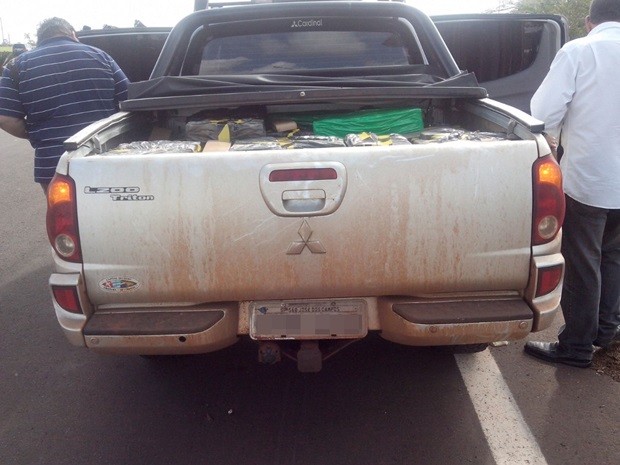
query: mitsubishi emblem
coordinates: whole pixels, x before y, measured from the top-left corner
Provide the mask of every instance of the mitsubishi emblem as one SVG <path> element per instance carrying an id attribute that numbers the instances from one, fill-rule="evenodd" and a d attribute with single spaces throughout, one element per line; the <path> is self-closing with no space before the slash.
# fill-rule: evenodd
<path id="1" fill-rule="evenodd" d="M 321 254 L 326 253 L 326 251 L 322 244 L 318 241 L 310 241 L 313 232 L 306 220 L 304 220 L 298 231 L 298 233 L 302 240 L 300 241 L 293 241 L 290 245 L 286 253 L 292 255 L 301 254 L 306 247 L 314 254 Z"/>

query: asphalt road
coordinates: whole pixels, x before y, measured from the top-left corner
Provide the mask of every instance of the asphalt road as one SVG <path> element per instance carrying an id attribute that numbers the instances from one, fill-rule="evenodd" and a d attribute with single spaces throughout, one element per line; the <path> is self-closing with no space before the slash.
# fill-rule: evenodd
<path id="1" fill-rule="evenodd" d="M 220 352 L 199 356 L 177 357 L 161 362 L 129 356 L 105 356 L 68 345 L 56 321 L 47 288 L 51 257 L 45 231 L 45 201 L 40 187 L 32 182 L 32 151 L 28 143 L 0 133 L 2 176 L 0 192 L 0 465 L 146 464 L 287 465 L 471 464 L 614 465 L 620 463 L 620 384 L 594 370 L 548 365 L 523 355 L 523 340 L 473 355 L 454 356 L 429 349 L 402 347 L 373 336 L 354 344 L 327 362 L 319 374 L 300 374 L 292 361 L 273 366 L 258 365 L 256 346 L 245 340 Z M 556 327 L 534 337 L 553 340 Z"/>

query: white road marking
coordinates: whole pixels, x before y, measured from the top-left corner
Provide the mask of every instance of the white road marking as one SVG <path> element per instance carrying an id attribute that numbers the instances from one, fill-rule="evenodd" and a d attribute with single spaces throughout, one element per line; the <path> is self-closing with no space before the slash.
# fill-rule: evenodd
<path id="1" fill-rule="evenodd" d="M 478 416 L 482 428 L 494 459 L 497 465 L 547 465 L 547 461 L 525 421 L 494 359 L 489 350 L 473 354 L 456 354 L 455 358 L 468 392 Z"/>

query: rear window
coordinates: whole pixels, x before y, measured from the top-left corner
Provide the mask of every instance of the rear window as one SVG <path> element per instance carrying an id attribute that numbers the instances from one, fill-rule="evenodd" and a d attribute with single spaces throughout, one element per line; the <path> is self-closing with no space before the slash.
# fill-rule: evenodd
<path id="1" fill-rule="evenodd" d="M 384 31 L 310 31 L 292 33 L 288 32 L 221 37 L 210 40 L 202 49 L 202 58 L 198 73 L 202 75 L 240 74 L 258 74 L 289 71 L 323 69 L 337 69 L 357 67 L 407 66 L 413 64 L 422 64 L 422 56 L 412 56 L 398 34 Z"/>

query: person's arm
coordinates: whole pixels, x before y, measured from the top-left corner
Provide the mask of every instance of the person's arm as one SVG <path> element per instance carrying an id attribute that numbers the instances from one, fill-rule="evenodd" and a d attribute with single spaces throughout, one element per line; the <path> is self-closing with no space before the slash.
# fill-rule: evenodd
<path id="1" fill-rule="evenodd" d="M 16 137 L 21 138 L 27 139 L 28 137 L 25 124 L 25 120 L 23 119 L 0 115 L 0 128 L 3 130 Z"/>
<path id="2" fill-rule="evenodd" d="M 127 99 L 127 96 L 129 80 L 123 71 L 118 65 L 110 56 L 106 54 L 109 63 L 112 71 L 115 85 L 115 102 L 118 108 L 118 103 Z"/>
<path id="3" fill-rule="evenodd" d="M 18 57 L 10 62 L 3 70 L 0 79 L 0 128 L 13 136 L 21 138 L 28 138 L 26 127 L 26 114 L 22 105 L 18 89 L 18 80 L 17 63 Z"/>
<path id="4" fill-rule="evenodd" d="M 555 139 L 559 138 L 563 122 L 569 105 L 573 98 L 575 90 L 575 83 L 576 65 L 570 54 L 565 52 L 565 50 L 560 50 L 554 60 L 547 75 L 534 95 L 531 100 L 531 115 L 545 123 L 545 131 Z"/>

